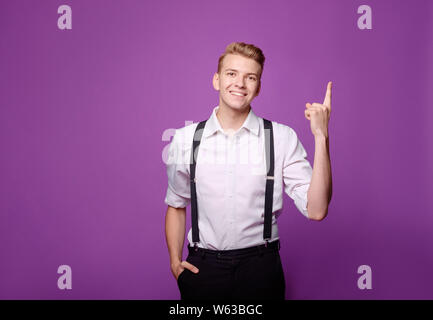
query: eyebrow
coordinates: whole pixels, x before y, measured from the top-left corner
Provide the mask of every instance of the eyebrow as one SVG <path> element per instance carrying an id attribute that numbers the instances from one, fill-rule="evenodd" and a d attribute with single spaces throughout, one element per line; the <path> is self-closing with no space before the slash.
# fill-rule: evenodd
<path id="1" fill-rule="evenodd" d="M 225 72 L 228 71 L 234 71 L 238 72 L 238 70 L 234 69 L 226 69 Z M 259 76 L 255 73 L 247 73 L 247 75 L 255 75 L 257 77 Z"/>

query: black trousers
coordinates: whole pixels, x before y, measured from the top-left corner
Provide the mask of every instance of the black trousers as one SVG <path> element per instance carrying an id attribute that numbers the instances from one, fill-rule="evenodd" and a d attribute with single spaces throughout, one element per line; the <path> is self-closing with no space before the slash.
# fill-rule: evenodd
<path id="1" fill-rule="evenodd" d="M 218 251 L 199 248 L 188 247 L 187 261 L 199 269 L 199 273 L 194 273 L 185 268 L 179 276 L 177 281 L 182 300 L 270 300 L 285 300 L 285 280 L 279 253 L 280 244 L 278 240 L 268 244 L 250 248 Z"/>

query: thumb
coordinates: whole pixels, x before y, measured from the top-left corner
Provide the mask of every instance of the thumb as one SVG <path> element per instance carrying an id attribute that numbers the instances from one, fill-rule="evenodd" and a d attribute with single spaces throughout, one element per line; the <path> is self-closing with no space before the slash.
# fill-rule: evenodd
<path id="1" fill-rule="evenodd" d="M 193 265 L 186 261 L 183 261 L 182 264 L 184 267 L 195 273 L 198 273 L 199 271 L 199 269 Z"/>

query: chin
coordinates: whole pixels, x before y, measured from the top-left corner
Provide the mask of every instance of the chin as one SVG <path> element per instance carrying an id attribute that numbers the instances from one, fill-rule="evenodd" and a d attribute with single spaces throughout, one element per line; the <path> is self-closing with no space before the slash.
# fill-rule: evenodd
<path id="1" fill-rule="evenodd" d="M 240 111 L 244 110 L 248 108 L 248 105 L 245 106 L 245 105 L 240 106 L 236 105 L 228 105 L 228 107 L 235 110 Z"/>
<path id="2" fill-rule="evenodd" d="M 248 108 L 249 104 L 249 103 L 244 104 L 246 103 L 240 104 L 233 103 L 229 104 L 226 104 L 230 107 L 234 109 L 241 110 L 246 109 L 244 108 Z"/>
<path id="3" fill-rule="evenodd" d="M 227 99 L 223 99 L 223 103 L 228 107 L 231 109 L 235 110 L 240 111 L 247 109 L 249 106 L 251 101 L 248 101 L 246 104 L 245 102 L 241 104 L 241 103 L 235 101 L 233 102 L 230 98 L 230 97 L 225 98 Z"/>

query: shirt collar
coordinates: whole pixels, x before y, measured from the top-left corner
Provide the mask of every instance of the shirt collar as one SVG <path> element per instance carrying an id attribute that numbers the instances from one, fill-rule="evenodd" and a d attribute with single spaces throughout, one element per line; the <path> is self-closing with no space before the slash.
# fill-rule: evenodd
<path id="1" fill-rule="evenodd" d="M 224 133 L 224 132 L 220 124 L 216 115 L 216 112 L 220 106 L 216 106 L 207 122 L 202 135 L 206 138 L 213 134 L 217 131 Z M 255 114 L 251 107 L 249 113 L 243 124 L 238 131 L 243 128 L 247 129 L 251 132 L 258 136 L 259 134 L 259 118 Z"/>

